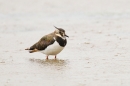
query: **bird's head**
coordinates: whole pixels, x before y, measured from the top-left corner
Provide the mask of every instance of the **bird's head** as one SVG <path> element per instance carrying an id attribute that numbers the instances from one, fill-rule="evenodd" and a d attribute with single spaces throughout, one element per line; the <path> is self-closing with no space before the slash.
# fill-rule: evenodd
<path id="1" fill-rule="evenodd" d="M 70 36 L 67 36 L 64 29 L 60 28 L 58 28 L 54 26 L 56 28 L 55 33 L 55 35 L 60 37 L 64 39 L 65 38 Z"/>

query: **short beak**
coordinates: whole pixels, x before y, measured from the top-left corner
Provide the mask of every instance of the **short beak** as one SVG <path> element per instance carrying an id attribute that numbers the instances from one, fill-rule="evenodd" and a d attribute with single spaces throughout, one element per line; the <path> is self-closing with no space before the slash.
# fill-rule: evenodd
<path id="1" fill-rule="evenodd" d="M 65 34 L 65 36 L 69 38 L 69 36 Z"/>

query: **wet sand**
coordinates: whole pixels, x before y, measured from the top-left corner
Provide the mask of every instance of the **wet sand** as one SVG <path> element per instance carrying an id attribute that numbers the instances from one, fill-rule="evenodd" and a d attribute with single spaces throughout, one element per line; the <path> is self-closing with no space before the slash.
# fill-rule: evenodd
<path id="1" fill-rule="evenodd" d="M 16 1 L 18 0 L 12 0 L 9 4 L 8 0 L 1 0 L 0 3 L 0 65 L 0 86 L 129 86 L 130 84 L 130 31 L 130 15 L 130 9 L 129 0 L 104 0 L 106 1 L 98 0 L 90 1 L 82 0 L 72 1 L 66 0 L 62 0 L 64 1 L 57 0 L 53 2 L 46 0 L 25 0 Z M 31 54 L 24 50 L 25 48 L 29 47 L 41 38 L 42 36 L 55 30 L 53 25 L 64 28 L 69 36 L 67 45 L 63 51 L 58 55 L 55 61 L 54 56 L 50 56 L 48 60 L 44 59 L 47 57 L 41 53 L 33 53 Z"/>

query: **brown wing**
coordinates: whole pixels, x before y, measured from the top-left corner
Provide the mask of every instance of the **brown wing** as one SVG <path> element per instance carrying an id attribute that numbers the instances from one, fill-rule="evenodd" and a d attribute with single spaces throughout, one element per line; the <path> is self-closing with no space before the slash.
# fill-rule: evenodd
<path id="1" fill-rule="evenodd" d="M 43 37 L 36 43 L 32 46 L 31 46 L 29 50 L 34 50 L 29 52 L 31 53 L 34 52 L 41 50 L 45 50 L 44 49 L 48 47 L 46 46 L 53 44 L 55 41 L 53 37 L 55 36 L 52 34 L 48 34 L 50 35 L 47 35 Z"/>

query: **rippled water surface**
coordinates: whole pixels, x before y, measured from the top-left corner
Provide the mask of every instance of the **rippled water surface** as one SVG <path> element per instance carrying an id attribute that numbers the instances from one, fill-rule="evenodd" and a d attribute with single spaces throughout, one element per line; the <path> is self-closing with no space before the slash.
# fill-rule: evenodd
<path id="1" fill-rule="evenodd" d="M 0 86 L 130 86 L 130 53 L 130 23 L 130 9 L 129 0 L 97 0 L 92 1 L 82 0 L 76 0 L 78 1 L 70 0 L 57 0 L 53 2 L 46 0 L 25 0 L 12 0 L 9 4 L 8 0 L 1 0 L 0 3 L 0 65 Z M 55 30 L 53 25 L 64 28 L 66 30 L 66 34 L 70 36 L 67 39 L 67 45 L 63 51 L 58 55 L 57 54 L 57 59 L 54 59 L 54 56 L 49 56 L 49 59 L 47 61 L 45 55 L 41 53 L 29 53 L 23 49 L 29 47 L 36 42 L 43 36 Z"/>

